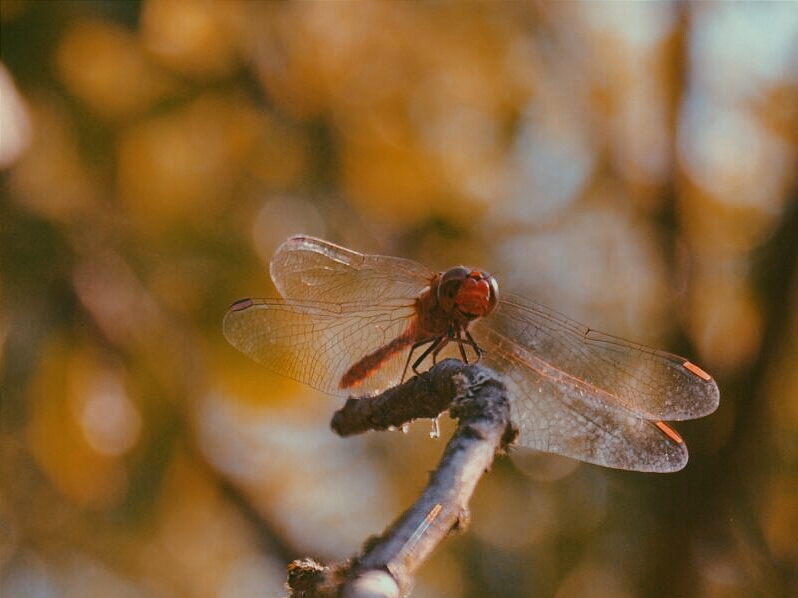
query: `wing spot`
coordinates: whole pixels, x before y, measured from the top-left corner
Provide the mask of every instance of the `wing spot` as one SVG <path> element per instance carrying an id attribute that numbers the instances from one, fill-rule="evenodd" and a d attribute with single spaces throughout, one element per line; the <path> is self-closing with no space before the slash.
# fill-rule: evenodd
<path id="1" fill-rule="evenodd" d="M 655 421 L 654 424 L 664 435 L 677 444 L 683 444 L 683 440 L 676 430 L 663 421 Z"/>
<path id="2" fill-rule="evenodd" d="M 705 371 L 698 366 L 689 361 L 685 361 L 682 365 L 685 369 L 697 376 L 705 381 L 711 381 L 711 376 Z"/>
<path id="3" fill-rule="evenodd" d="M 253 300 L 249 298 L 245 298 L 235 302 L 230 306 L 229 311 L 240 311 L 246 309 L 250 307 L 254 304 Z"/>

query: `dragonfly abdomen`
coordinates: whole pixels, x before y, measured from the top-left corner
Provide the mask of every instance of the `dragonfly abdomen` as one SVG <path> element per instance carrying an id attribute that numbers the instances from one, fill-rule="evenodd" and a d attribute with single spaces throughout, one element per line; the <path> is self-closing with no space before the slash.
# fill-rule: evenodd
<path id="1" fill-rule="evenodd" d="M 388 343 L 379 348 L 375 351 L 363 357 L 348 369 L 341 379 L 339 386 L 342 390 L 355 386 L 381 367 L 388 359 L 400 351 L 412 344 L 414 340 L 412 327 L 405 332 Z"/>

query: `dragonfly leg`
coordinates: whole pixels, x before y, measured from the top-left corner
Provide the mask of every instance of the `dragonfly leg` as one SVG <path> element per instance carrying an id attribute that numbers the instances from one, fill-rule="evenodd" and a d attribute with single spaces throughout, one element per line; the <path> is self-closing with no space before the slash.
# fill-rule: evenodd
<path id="1" fill-rule="evenodd" d="M 468 365 L 469 362 L 462 339 L 460 336 L 460 332 L 458 330 L 457 341 L 458 346 L 463 362 Z"/>
<path id="2" fill-rule="evenodd" d="M 405 363 L 400 381 L 400 383 L 404 382 L 407 374 L 407 370 L 410 365 L 414 352 L 421 346 L 425 344 L 430 341 L 421 341 L 412 345 Z M 420 361 L 413 362 L 413 372 L 418 373 L 416 369 Z M 429 351 L 425 351 L 421 358 L 425 357 L 428 352 Z"/>
<path id="3" fill-rule="evenodd" d="M 484 351 L 473 338 L 469 331 L 465 330 L 466 341 L 463 341 L 467 344 L 473 348 L 477 358 L 476 360 L 478 363 L 484 353 Z"/>
<path id="4" fill-rule="evenodd" d="M 458 345 L 462 361 L 466 364 L 471 363 L 468 358 L 465 348 L 467 346 L 472 348 L 476 356 L 476 363 L 480 360 L 484 352 L 482 348 L 477 343 L 473 338 L 468 330 L 457 329 L 450 331 L 447 337 L 447 341 L 456 342 Z M 434 351 L 433 356 L 434 358 L 443 348 L 445 345 L 440 346 Z M 466 338 L 461 338 L 464 333 Z"/>
<path id="5" fill-rule="evenodd" d="M 449 331 L 447 338 L 447 341 L 451 341 L 457 343 L 462 361 L 467 365 L 469 362 L 464 346 L 466 344 L 472 344 L 463 339 L 461 335 L 461 329 L 457 328 Z M 438 353 L 445 347 L 446 343 L 444 343 L 436 348 L 433 354 L 433 362 L 435 362 Z"/>
<path id="6" fill-rule="evenodd" d="M 431 340 L 423 340 L 413 344 L 408 355 L 403 371 L 401 380 L 404 381 L 406 376 L 409 365 L 417 376 L 419 373 L 418 368 L 431 353 L 434 365 L 437 361 L 437 356 L 445 347 L 450 342 L 454 342 L 458 345 L 463 362 L 467 364 L 470 363 L 464 347 L 469 346 L 474 350 L 478 362 L 484 352 L 467 330 L 458 329 L 456 330 L 450 330 L 447 335 L 438 337 Z M 428 345 L 415 361 L 411 362 L 415 351 L 424 345 Z M 467 338 L 462 338 L 463 332 Z"/>
<path id="7" fill-rule="evenodd" d="M 445 336 L 441 336 L 430 341 L 430 340 L 421 341 L 413 345 L 411 349 L 411 355 L 419 347 L 425 344 L 429 344 L 429 345 L 412 365 L 412 369 L 416 375 L 421 374 L 417 369 L 430 353 L 433 353 L 433 360 L 441 348 L 448 342 L 448 338 Z M 408 364 L 410 360 L 410 355 L 408 358 Z"/>

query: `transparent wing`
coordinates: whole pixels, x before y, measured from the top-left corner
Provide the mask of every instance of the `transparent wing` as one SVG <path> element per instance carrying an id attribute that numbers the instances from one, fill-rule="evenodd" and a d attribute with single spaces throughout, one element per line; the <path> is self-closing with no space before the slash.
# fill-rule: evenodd
<path id="1" fill-rule="evenodd" d="M 486 365 L 502 373 L 511 398 L 511 415 L 520 432 L 517 442 L 521 446 L 541 451 L 555 453 L 596 464 L 619 469 L 660 472 L 676 471 L 684 467 L 688 458 L 686 446 L 663 433 L 653 422 L 626 410 L 613 408 L 611 398 L 604 393 L 571 377 L 557 372 L 517 344 L 489 329 L 481 330 L 479 341 L 492 347 L 481 359 Z"/>
<path id="2" fill-rule="evenodd" d="M 225 336 L 232 345 L 273 371 L 300 381 L 330 394 L 343 395 L 348 393 L 338 387 L 343 374 L 360 359 L 384 346 L 405 332 L 413 317 L 415 300 L 429 283 L 433 274 L 430 270 L 414 261 L 386 256 L 366 255 L 314 237 L 296 236 L 289 239 L 276 250 L 269 272 L 283 300 L 251 299 L 239 301 L 226 314 L 223 326 Z M 409 349 L 393 355 L 353 390 L 359 393 L 377 392 L 399 383 Z"/>
<path id="3" fill-rule="evenodd" d="M 497 310 L 483 323 L 500 335 L 511 340 L 551 366 L 611 395 L 614 405 L 650 419 L 661 420 L 677 420 L 697 418 L 713 412 L 719 404 L 719 393 L 715 381 L 698 367 L 681 357 L 618 338 L 593 330 L 550 309 L 519 297 L 511 295 L 501 302 Z"/>
<path id="4" fill-rule="evenodd" d="M 519 444 L 533 449 L 561 454 L 589 462 L 615 468 L 662 472 L 680 470 L 687 463 L 687 451 L 683 441 L 663 431 L 661 420 L 694 418 L 712 412 L 718 405 L 718 387 L 708 375 L 682 358 L 594 331 L 552 310 L 517 297 L 511 296 L 500 303 L 497 312 L 474 325 L 474 335 L 485 350 L 484 363 L 503 374 L 510 392 L 513 419 L 520 428 Z"/>
<path id="5" fill-rule="evenodd" d="M 342 375 L 361 357 L 378 349 L 404 332 L 414 314 L 413 301 L 397 299 L 376 304 L 347 303 L 343 304 L 285 299 L 247 299 L 236 302 L 224 316 L 223 329 L 226 338 L 234 347 L 274 372 L 295 379 L 324 392 L 335 395 L 349 394 L 338 387 Z M 358 393 L 378 392 L 399 382 L 408 352 L 403 351 L 389 359 L 356 389 Z"/>
<path id="6" fill-rule="evenodd" d="M 289 239 L 277 249 L 271 263 L 270 272 L 277 289 L 284 298 L 370 305 L 395 301 L 399 299 L 415 299 L 429 283 L 433 274 L 428 268 L 414 261 L 395 257 L 363 254 L 323 240 L 306 236 L 296 236 Z"/>

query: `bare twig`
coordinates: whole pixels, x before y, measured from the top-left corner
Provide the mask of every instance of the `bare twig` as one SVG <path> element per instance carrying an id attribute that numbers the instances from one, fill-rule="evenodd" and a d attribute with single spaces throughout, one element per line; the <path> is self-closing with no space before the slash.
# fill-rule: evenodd
<path id="1" fill-rule="evenodd" d="M 380 597 L 384 598 L 405 595 L 410 591 L 414 574 L 436 546 L 451 530 L 464 528 L 468 521 L 468 502 L 480 477 L 491 466 L 495 454 L 512 442 L 517 434 L 510 422 L 510 410 L 505 388 L 495 373 L 479 365 L 468 365 L 456 360 L 446 360 L 436 365 L 428 372 L 372 398 L 350 399 L 333 418 L 332 428 L 343 437 L 372 429 L 379 430 L 400 426 L 417 418 L 434 418 L 447 408 L 458 421 L 458 426 L 429 482 L 416 502 L 380 536 L 367 541 L 363 554 L 350 562 L 327 568 L 309 561 L 297 561 L 289 568 L 295 578 L 303 580 L 302 586 L 293 585 L 289 574 L 289 584 L 294 596 L 312 597 L 333 596 L 337 591 L 349 598 Z"/>

